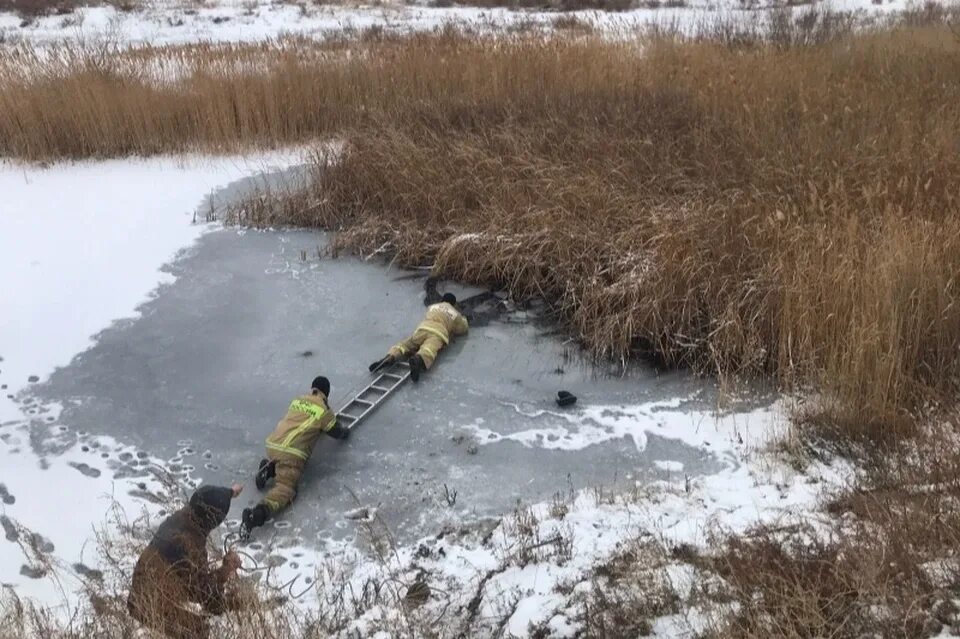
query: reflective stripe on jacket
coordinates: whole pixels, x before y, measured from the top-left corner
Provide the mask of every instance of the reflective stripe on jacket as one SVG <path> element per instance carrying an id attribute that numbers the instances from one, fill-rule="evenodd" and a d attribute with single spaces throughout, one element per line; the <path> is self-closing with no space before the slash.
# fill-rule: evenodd
<path id="1" fill-rule="evenodd" d="M 467 333 L 469 326 L 466 317 L 450 304 L 445 302 L 429 305 L 425 318 L 417 328 L 418 331 L 425 331 L 436 335 L 443 341 L 445 345 L 449 345 L 451 336 L 459 336 Z"/>
<path id="2" fill-rule="evenodd" d="M 325 396 L 321 393 L 297 397 L 291 403 L 287 413 L 266 441 L 266 447 L 273 452 L 294 457 L 303 460 L 308 459 L 316 442 L 320 435 L 332 429 L 336 423 L 335 415 L 328 407 Z"/>

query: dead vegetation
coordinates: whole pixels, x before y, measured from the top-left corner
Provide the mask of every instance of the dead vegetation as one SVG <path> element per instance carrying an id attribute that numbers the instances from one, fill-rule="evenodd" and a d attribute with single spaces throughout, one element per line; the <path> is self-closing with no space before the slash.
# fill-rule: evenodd
<path id="1" fill-rule="evenodd" d="M 960 565 L 957 554 L 959 524 L 957 511 L 959 449 L 956 427 L 948 420 L 945 425 L 885 448 L 876 448 L 868 458 L 860 484 L 833 499 L 827 509 L 836 517 L 820 531 L 811 525 L 769 526 L 721 542 L 720 551 L 692 559 L 701 570 L 723 577 L 723 586 L 714 598 L 728 612 L 707 636 L 716 637 L 931 637 L 945 630 L 960 631 L 957 598 L 960 593 Z"/>
<path id="2" fill-rule="evenodd" d="M 75 0 L 0 0 L 0 12 L 14 12 L 27 21 L 46 15 L 65 15 L 73 12 L 76 8 L 86 3 Z"/>
<path id="3" fill-rule="evenodd" d="M 516 298 L 543 297 L 570 331 L 599 357 L 645 357 L 718 375 L 774 379 L 786 388 L 820 391 L 818 402 L 797 420 L 803 445 L 856 456 L 863 464 L 860 485 L 831 502 L 837 525 L 827 530 L 769 528 L 720 542 L 712 556 L 683 558 L 724 584 L 707 598 L 725 612 L 712 632 L 717 637 L 927 637 L 957 620 L 953 602 L 960 593 L 956 555 L 960 452 L 954 422 L 945 414 L 960 391 L 960 190 L 960 44 L 955 13 L 931 5 L 902 17 L 897 25 L 853 34 L 850 19 L 825 13 L 775 14 L 765 31 L 724 23 L 683 39 L 667 27 L 644 41 L 604 41 L 570 20 L 557 26 L 578 33 L 577 39 L 513 37 L 494 41 L 451 31 L 406 37 L 374 33 L 358 41 L 135 50 L 106 56 L 72 51 L 53 59 L 6 51 L 0 61 L 0 153 L 34 159 L 267 146 L 333 135 L 345 141 L 343 152 L 316 156 L 311 183 L 292 192 L 262 194 L 233 211 L 235 222 L 257 226 L 292 225 L 335 230 L 337 250 L 392 257 L 403 265 L 431 266 L 436 275 L 507 289 Z M 641 632 L 650 614 L 676 610 L 677 601 L 634 596 L 653 587 L 624 563 L 598 584 L 582 621 L 599 636 Z M 522 566 L 548 551 L 562 556 L 569 540 L 538 539 L 533 524 L 518 515 L 508 562 Z"/>
<path id="4" fill-rule="evenodd" d="M 960 45 L 947 28 L 873 33 L 858 38 L 799 38 L 743 48 L 738 37 L 723 45 L 656 39 L 641 54 L 629 44 L 557 41 L 498 44 L 459 40 L 433 43 L 449 53 L 417 90 L 425 99 L 393 110 L 373 108 L 347 132 L 347 148 L 335 161 L 318 157 L 313 184 L 300 192 L 260 199 L 237 211 L 239 222 L 258 225 L 290 224 L 339 230 L 340 249 L 389 254 L 403 265 L 432 265 L 437 275 L 508 289 L 515 298 L 543 297 L 590 350 L 602 357 L 653 356 L 669 364 L 721 375 L 773 376 L 786 387 L 824 389 L 865 436 L 882 435 L 894 424 L 911 424 L 916 410 L 958 392 L 960 232 L 957 189 L 960 106 Z M 397 75 L 414 66 L 415 49 L 400 51 L 390 74 L 401 92 L 408 86 Z"/>

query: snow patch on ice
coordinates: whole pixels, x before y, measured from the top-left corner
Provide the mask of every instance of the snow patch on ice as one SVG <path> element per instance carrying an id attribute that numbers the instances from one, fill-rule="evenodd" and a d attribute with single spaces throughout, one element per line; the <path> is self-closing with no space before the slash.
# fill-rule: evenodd
<path id="1" fill-rule="evenodd" d="M 732 445 L 761 444 L 783 432 L 786 422 L 782 404 L 777 403 L 747 412 L 729 412 L 721 414 L 686 409 L 685 405 L 696 397 L 674 399 L 633 406 L 589 406 L 575 413 L 544 410 L 528 410 L 512 404 L 517 413 L 525 417 L 550 422 L 548 426 L 511 432 L 498 432 L 474 422 L 465 426 L 464 431 L 472 433 L 479 445 L 489 445 L 504 442 L 515 442 L 527 447 L 538 447 L 550 450 L 574 451 L 615 440 L 630 438 L 638 451 L 646 449 L 649 435 L 680 441 L 688 445 L 712 451 L 716 454 L 731 450 Z"/>
<path id="2" fill-rule="evenodd" d="M 562 637 L 577 634 L 578 596 L 590 590 L 595 568 L 639 539 L 654 540 L 667 549 L 688 545 L 704 549 L 715 533 L 739 533 L 759 523 L 803 522 L 818 527 L 820 499 L 828 490 L 849 483 L 854 472 L 846 462 L 818 463 L 800 472 L 767 448 L 782 433 L 784 416 L 783 402 L 739 414 L 687 413 L 681 409 L 687 403 L 679 400 L 639 406 L 590 407 L 575 415 L 516 407 L 526 415 L 561 420 L 566 426 L 545 428 L 537 435 L 560 433 L 572 450 L 608 438 L 630 437 L 636 442 L 645 442 L 647 433 L 673 437 L 709 450 L 726 462 L 720 472 L 701 478 L 674 477 L 664 480 L 626 485 L 613 492 L 583 490 L 567 504 L 541 503 L 505 516 L 489 532 L 443 533 L 400 548 L 385 561 L 371 561 L 350 547 L 327 557 L 352 568 L 336 579 L 318 586 L 318 595 L 329 597 L 349 582 L 354 589 L 371 580 L 408 582 L 423 574 L 436 591 L 422 614 L 444 617 L 446 627 L 456 627 L 471 598 L 481 596 L 474 623 L 496 623 L 503 618 L 510 636 L 527 637 L 531 627 L 546 626 Z M 689 636 L 704 628 L 708 617 L 695 607 L 651 621 L 659 636 Z M 527 432 L 503 434 L 472 424 L 476 436 L 487 445 L 504 442 L 551 447 L 551 441 Z M 691 566 L 676 562 L 665 567 L 665 577 L 679 597 L 689 597 L 694 588 L 696 575 Z M 386 603 L 364 612 L 343 635 L 371 630 L 385 613 Z M 683 469 L 679 462 L 664 461 L 659 466 L 670 471 Z"/>

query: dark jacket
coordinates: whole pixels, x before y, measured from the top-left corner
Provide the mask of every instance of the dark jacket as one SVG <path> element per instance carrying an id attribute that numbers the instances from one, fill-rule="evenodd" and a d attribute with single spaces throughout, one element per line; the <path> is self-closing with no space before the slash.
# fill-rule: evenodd
<path id="1" fill-rule="evenodd" d="M 143 551 L 135 567 L 127 606 L 132 616 L 146 625 L 158 629 L 172 616 L 183 613 L 185 602 L 199 603 L 208 614 L 222 614 L 225 610 L 224 590 L 227 574 L 222 569 L 209 569 L 206 544 L 208 535 L 226 519 L 233 494 L 230 488 L 204 485 L 194 493 L 188 505 L 169 516 L 159 527 L 148 547 Z"/>

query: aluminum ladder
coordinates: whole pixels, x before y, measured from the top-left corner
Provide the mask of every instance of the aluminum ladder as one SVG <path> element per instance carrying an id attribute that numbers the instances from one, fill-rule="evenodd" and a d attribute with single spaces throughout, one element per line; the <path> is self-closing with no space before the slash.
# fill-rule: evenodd
<path id="1" fill-rule="evenodd" d="M 394 363 L 379 370 L 375 378 L 340 409 L 337 414 L 337 422 L 349 430 L 354 428 L 379 406 L 395 391 L 410 378 L 410 366 L 406 361 Z"/>

